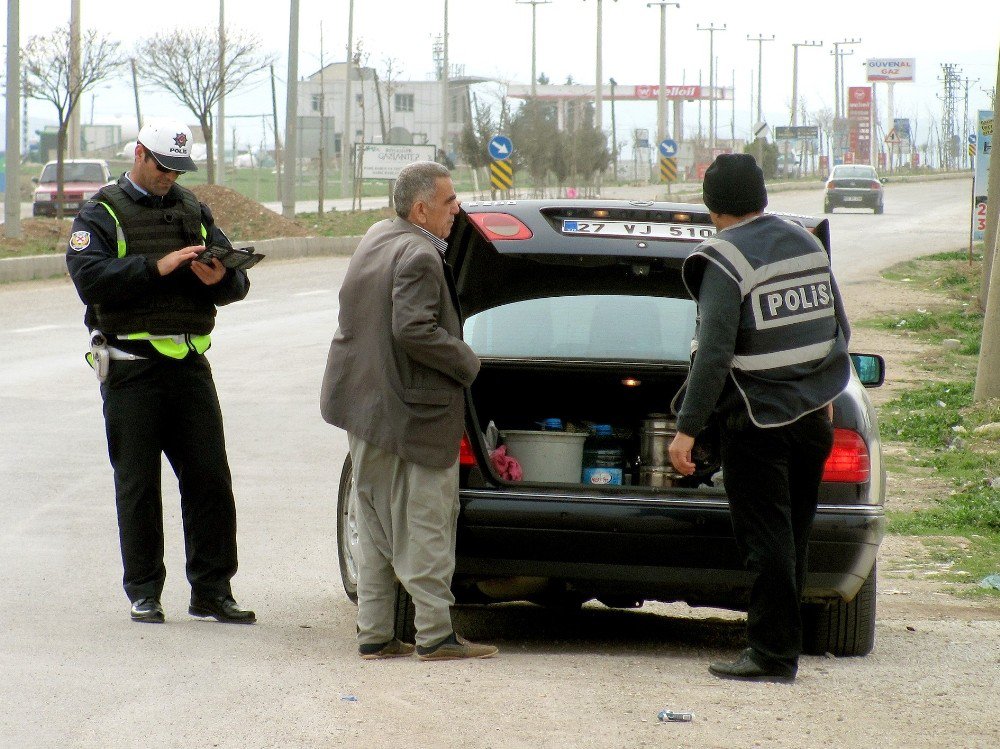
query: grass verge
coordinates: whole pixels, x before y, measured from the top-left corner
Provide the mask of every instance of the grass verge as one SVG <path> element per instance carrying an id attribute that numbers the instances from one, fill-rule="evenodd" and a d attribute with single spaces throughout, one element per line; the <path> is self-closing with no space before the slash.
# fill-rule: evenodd
<path id="1" fill-rule="evenodd" d="M 904 281 L 941 294 L 942 304 L 932 309 L 913 309 L 865 321 L 860 324 L 885 329 L 923 341 L 930 347 L 918 364 L 929 375 L 928 382 L 904 392 L 879 408 L 880 430 L 884 441 L 902 444 L 906 449 L 888 460 L 889 471 L 929 470 L 951 487 L 946 496 L 934 497 L 928 507 L 909 511 L 888 511 L 891 533 L 922 536 L 932 558 L 949 563 L 945 579 L 966 583 L 1000 572 L 1000 453 L 996 446 L 1000 436 L 1000 400 L 974 403 L 972 399 L 983 321 L 977 301 L 981 275 L 981 256 L 970 265 L 964 253 L 941 253 L 898 264 L 884 274 L 891 280 Z M 961 589 L 975 594 L 1000 596 L 1000 591 L 974 586 Z"/>

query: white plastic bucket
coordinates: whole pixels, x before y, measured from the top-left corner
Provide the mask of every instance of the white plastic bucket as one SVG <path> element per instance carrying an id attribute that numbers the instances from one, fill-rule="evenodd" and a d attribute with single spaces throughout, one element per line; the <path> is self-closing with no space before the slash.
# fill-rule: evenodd
<path id="1" fill-rule="evenodd" d="M 583 448 L 587 436 L 585 432 L 534 431 L 523 430 L 508 430 L 501 432 L 507 448 L 507 454 L 515 458 L 521 466 L 524 481 L 543 482 L 580 483 L 581 479 Z"/>

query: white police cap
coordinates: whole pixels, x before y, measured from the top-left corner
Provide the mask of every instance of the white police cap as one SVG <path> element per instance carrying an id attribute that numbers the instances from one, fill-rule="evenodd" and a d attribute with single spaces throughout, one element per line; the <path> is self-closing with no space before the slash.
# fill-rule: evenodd
<path id="1" fill-rule="evenodd" d="M 179 172 L 197 171 L 197 166 L 191 157 L 191 150 L 193 142 L 191 130 L 178 120 L 164 119 L 148 122 L 141 128 L 137 139 L 157 162 L 164 168 Z"/>

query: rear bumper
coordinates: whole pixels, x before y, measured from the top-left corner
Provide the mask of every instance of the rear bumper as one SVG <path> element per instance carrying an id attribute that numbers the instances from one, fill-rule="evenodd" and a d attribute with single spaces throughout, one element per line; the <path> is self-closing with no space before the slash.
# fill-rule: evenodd
<path id="1" fill-rule="evenodd" d="M 750 582 L 737 550 L 725 498 L 653 499 L 615 495 L 590 499 L 558 494 L 469 489 L 462 491 L 456 574 L 474 578 L 528 576 L 562 580 L 583 591 L 633 595 L 639 598 L 741 608 L 746 600 Z M 806 595 L 807 599 L 852 599 L 871 570 L 886 527 L 882 506 L 821 505 L 811 535 Z"/>
<path id="2" fill-rule="evenodd" d="M 832 207 L 843 207 L 848 208 L 852 207 L 869 208 L 874 208 L 882 204 L 882 196 L 877 193 L 865 192 L 860 194 L 847 192 L 841 193 L 831 192 L 827 192 L 825 196 L 825 202 Z"/>

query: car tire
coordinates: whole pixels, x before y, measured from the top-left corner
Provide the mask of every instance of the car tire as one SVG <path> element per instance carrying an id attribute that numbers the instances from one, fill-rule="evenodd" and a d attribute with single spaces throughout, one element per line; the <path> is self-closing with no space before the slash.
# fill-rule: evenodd
<path id="1" fill-rule="evenodd" d="M 874 647 L 876 610 L 876 565 L 872 569 L 854 599 L 848 602 L 839 601 L 826 604 L 803 604 L 802 609 L 803 639 L 803 652 L 810 655 L 820 655 L 828 653 L 838 657 L 866 656 Z"/>
<path id="2" fill-rule="evenodd" d="M 355 503 L 353 489 L 353 475 L 351 458 L 349 454 L 344 461 L 339 484 L 337 506 L 337 522 L 338 558 L 342 582 L 348 598 L 356 604 L 358 600 L 357 591 L 357 525 Z M 395 637 L 403 641 L 413 643 L 415 639 L 414 608 L 412 598 L 397 581 L 393 624 Z"/>
<path id="3" fill-rule="evenodd" d="M 339 484 L 337 506 L 337 536 L 338 558 L 342 582 L 348 598 L 357 603 L 357 560 L 355 555 L 357 550 L 357 537 L 356 520 L 353 493 L 353 476 L 351 458 L 349 454 L 344 461 Z"/>
<path id="4" fill-rule="evenodd" d="M 826 202 L 824 204 L 823 211 L 826 215 L 832 213 L 832 206 L 830 203 Z"/>
<path id="5" fill-rule="evenodd" d="M 884 210 L 884 206 L 882 204 L 878 204 L 873 210 L 874 210 L 874 214 L 883 214 Z"/>

